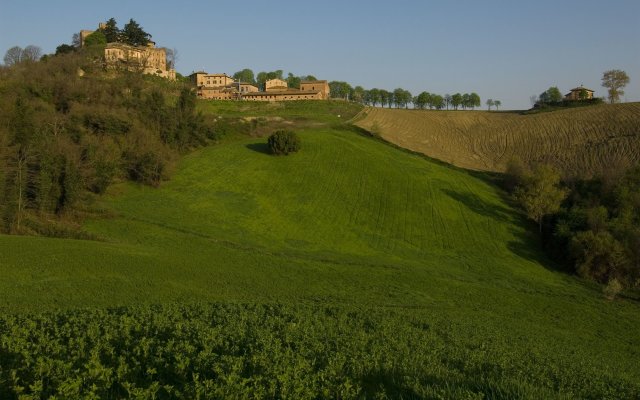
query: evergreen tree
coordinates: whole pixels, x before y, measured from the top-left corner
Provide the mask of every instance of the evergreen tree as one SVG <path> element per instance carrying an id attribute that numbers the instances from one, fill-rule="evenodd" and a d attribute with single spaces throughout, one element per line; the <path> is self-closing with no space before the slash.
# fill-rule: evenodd
<path id="1" fill-rule="evenodd" d="M 102 29 L 101 27 L 101 32 L 106 36 L 107 43 L 111 43 L 120 41 L 120 30 L 118 29 L 116 20 L 114 18 L 110 18 L 106 23 Z"/>
<path id="2" fill-rule="evenodd" d="M 129 23 L 126 24 L 121 32 L 121 41 L 132 46 L 146 46 L 150 41 L 151 35 L 144 31 L 142 27 L 134 20 L 130 19 Z"/>

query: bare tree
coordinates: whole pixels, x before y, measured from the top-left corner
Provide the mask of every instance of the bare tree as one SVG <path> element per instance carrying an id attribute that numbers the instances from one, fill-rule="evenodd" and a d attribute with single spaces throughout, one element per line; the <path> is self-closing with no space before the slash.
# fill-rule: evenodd
<path id="1" fill-rule="evenodd" d="M 532 107 L 534 107 L 538 101 L 538 97 L 537 95 L 533 95 L 529 97 L 530 102 Z"/>
<path id="2" fill-rule="evenodd" d="M 5 53 L 4 60 L 4 64 L 7 66 L 11 66 L 20 63 L 22 60 L 23 54 L 23 50 L 20 46 L 15 46 L 11 48 Z"/>
<path id="3" fill-rule="evenodd" d="M 26 61 L 38 61 L 42 55 L 42 51 L 40 47 L 32 45 L 28 45 L 27 47 L 23 49 L 19 46 L 15 46 L 9 49 L 6 53 L 4 57 L 4 61 L 5 65 L 10 66 Z"/>
<path id="4" fill-rule="evenodd" d="M 79 33 L 75 33 L 72 37 L 72 41 L 71 45 L 77 48 L 80 48 L 82 44 L 81 41 L 81 37 Z"/>
<path id="5" fill-rule="evenodd" d="M 449 108 L 449 107 L 452 103 L 452 96 L 449 94 L 445 94 L 444 99 L 447 111 Z"/>
<path id="6" fill-rule="evenodd" d="M 27 45 L 23 51 L 22 60 L 25 61 L 38 61 L 42 56 L 42 51 L 40 47 L 32 45 Z"/>
<path id="7" fill-rule="evenodd" d="M 166 59 L 167 69 L 175 69 L 175 66 L 178 59 L 178 50 L 175 48 L 170 49 L 168 48 L 164 48 L 166 53 Z"/>

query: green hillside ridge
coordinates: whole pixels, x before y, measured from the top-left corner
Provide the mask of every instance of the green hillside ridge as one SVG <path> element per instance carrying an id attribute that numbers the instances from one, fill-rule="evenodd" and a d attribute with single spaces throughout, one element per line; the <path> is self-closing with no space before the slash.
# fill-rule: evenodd
<path id="1" fill-rule="evenodd" d="M 267 154 L 265 138 L 230 139 L 191 153 L 180 162 L 173 176 L 157 189 L 126 182 L 111 186 L 99 205 L 111 216 L 86 221 L 84 229 L 102 240 L 88 241 L 0 235 L 0 306 L 5 314 L 54 312 L 58 322 L 77 309 L 125 306 L 141 324 L 157 324 L 145 317 L 156 303 L 159 317 L 198 313 L 200 302 L 214 302 L 213 308 L 237 307 L 237 317 L 253 326 L 244 357 L 272 358 L 275 350 L 258 346 L 253 335 L 275 335 L 269 324 L 286 319 L 302 319 L 311 336 L 290 339 L 309 360 L 325 353 L 332 363 L 344 356 L 354 361 L 336 369 L 339 376 L 347 377 L 354 390 L 342 392 L 345 398 L 385 393 L 389 396 L 491 398 L 593 397 L 632 398 L 640 394 L 640 373 L 636 367 L 640 345 L 638 304 L 630 300 L 606 301 L 597 287 L 555 270 L 521 216 L 504 199 L 501 190 L 463 170 L 447 167 L 365 137 L 340 124 L 329 102 L 314 120 L 313 111 L 284 109 L 282 120 L 266 120 L 300 127 L 301 152 L 279 158 Z M 276 385 L 272 396 L 285 397 L 286 378 L 298 382 L 322 377 L 320 366 L 280 374 L 269 363 L 240 373 L 246 389 Z M 250 106 L 255 109 L 235 111 L 237 117 L 278 117 L 277 106 Z M 237 320 L 230 316 L 220 328 L 233 344 Z M 323 336 L 352 339 L 337 347 L 321 347 Z M 220 112 L 219 107 L 241 107 L 226 103 L 199 103 L 205 112 Z M 283 308 L 263 316 L 259 309 L 272 303 Z M 190 340 L 207 334 L 207 328 L 200 324 Z M 174 311 L 174 302 L 180 302 L 196 311 Z M 236 394 L 243 391 L 216 378 L 216 382 Z M 107 312 L 104 321 L 117 320 L 119 311 Z M 360 358 L 369 352 L 376 361 L 369 364 Z M 330 325 L 315 326 L 307 321 L 319 319 Z M 282 357 L 293 364 L 296 351 Z M 200 311 L 207 315 L 217 315 L 223 311 Z M 359 372 L 356 360 L 367 369 Z M 196 370 L 204 376 L 212 371 Z"/>

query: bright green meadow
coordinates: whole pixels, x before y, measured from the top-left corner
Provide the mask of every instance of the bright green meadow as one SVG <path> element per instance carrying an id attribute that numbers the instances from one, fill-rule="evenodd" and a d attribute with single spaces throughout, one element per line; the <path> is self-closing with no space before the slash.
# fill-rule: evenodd
<path id="1" fill-rule="evenodd" d="M 239 116 L 246 115 L 279 116 L 298 127 L 303 150 L 285 157 L 269 156 L 265 138 L 235 137 L 185 156 L 170 180 L 155 188 L 126 183 L 114 184 L 96 206 L 103 216 L 86 221 L 82 228 L 99 239 L 94 241 L 0 235 L 0 398 L 17 398 L 20 393 L 39 398 L 320 398 L 636 398 L 640 395 L 640 305 L 625 297 L 606 301 L 600 288 L 560 271 L 544 254 L 532 227 L 485 177 L 394 148 L 340 122 L 354 115 L 353 109 L 337 118 L 341 105 L 329 102 L 315 114 L 308 104 L 283 107 L 202 103 L 203 112 Z"/>

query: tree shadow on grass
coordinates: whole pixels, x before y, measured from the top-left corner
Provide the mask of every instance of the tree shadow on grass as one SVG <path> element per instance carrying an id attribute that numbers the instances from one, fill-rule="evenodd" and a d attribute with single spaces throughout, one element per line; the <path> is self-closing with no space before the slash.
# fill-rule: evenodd
<path id="1" fill-rule="evenodd" d="M 565 268 L 558 262 L 549 257 L 545 250 L 541 239 L 534 229 L 535 224 L 530 224 L 527 220 L 520 221 L 524 229 L 520 230 L 510 230 L 517 239 L 507 243 L 507 248 L 516 255 L 527 260 L 533 261 L 543 266 L 549 270 L 561 272 L 567 272 Z"/>
<path id="2" fill-rule="evenodd" d="M 477 214 L 499 221 L 506 221 L 512 223 L 520 223 L 521 218 L 518 213 L 511 209 L 506 207 L 494 204 L 490 204 L 475 194 L 468 192 L 459 192 L 448 189 L 444 189 L 441 191 L 454 200 L 462 204 L 467 208 Z"/>
<path id="3" fill-rule="evenodd" d="M 507 247 L 511 252 L 520 257 L 538 263 L 548 270 L 562 272 L 568 272 L 566 268 L 559 262 L 549 257 L 545 251 L 541 238 L 536 232 L 537 225 L 533 224 L 522 215 L 513 209 L 499 205 L 489 203 L 473 193 L 458 192 L 448 189 L 444 189 L 443 192 L 452 199 L 460 203 L 470 210 L 479 215 L 493 219 L 495 221 L 501 221 L 521 227 L 522 229 L 512 229 L 511 232 L 516 239 L 507 243 Z"/>
<path id="4" fill-rule="evenodd" d="M 247 144 L 245 147 L 250 150 L 260 153 L 268 155 L 272 154 L 267 143 L 250 143 L 252 144 Z"/>

